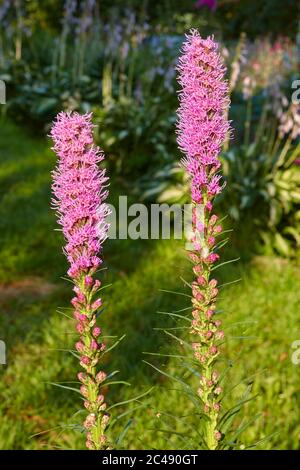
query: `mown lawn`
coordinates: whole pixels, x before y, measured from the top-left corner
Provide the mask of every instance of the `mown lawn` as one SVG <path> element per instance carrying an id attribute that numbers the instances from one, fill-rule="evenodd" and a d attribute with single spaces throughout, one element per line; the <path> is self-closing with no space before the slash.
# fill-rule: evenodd
<path id="1" fill-rule="evenodd" d="M 50 384 L 76 380 L 76 361 L 70 353 L 61 350 L 70 348 L 74 339 L 72 321 L 56 311 L 58 307 L 67 307 L 71 295 L 70 284 L 63 278 L 67 265 L 61 250 L 61 236 L 50 208 L 50 173 L 56 160 L 49 148 L 50 142 L 30 135 L 7 121 L 0 120 L 0 248 L 1 252 L 0 275 L 0 338 L 6 342 L 8 364 L 0 368 L 0 449 L 84 448 L 83 436 L 73 428 L 80 420 L 80 395 Z M 106 370 L 120 370 L 119 378 L 132 384 L 110 387 L 108 402 L 114 403 L 135 397 L 154 387 L 139 403 L 119 407 L 112 411 L 115 415 L 141 404 L 146 405 L 120 419 L 114 432 L 119 434 L 128 423 L 128 430 L 120 446 L 127 448 L 166 448 L 189 447 L 189 441 L 168 432 L 169 427 L 180 434 L 185 428 L 184 421 L 167 416 L 170 411 L 178 417 L 194 412 L 185 396 L 176 390 L 173 383 L 144 363 L 145 359 L 172 373 L 178 369 L 175 359 L 145 355 L 144 352 L 176 354 L 182 347 L 156 328 L 172 325 L 172 320 L 156 311 L 169 311 L 187 307 L 189 298 L 161 291 L 162 289 L 188 293 L 180 277 L 189 278 L 189 264 L 186 260 L 182 243 L 177 241 L 140 241 L 120 240 L 106 242 L 105 259 L 108 269 L 104 275 L 106 284 L 112 284 L 103 294 L 106 310 L 100 320 L 106 335 L 127 336 L 107 357 Z M 248 255 L 243 262 L 226 265 L 219 271 L 223 283 L 242 278 L 241 282 L 230 285 L 223 290 L 221 304 L 223 310 L 226 341 L 223 364 L 230 367 L 230 385 L 244 381 L 228 394 L 225 407 L 234 404 L 238 396 L 251 386 L 253 399 L 242 409 L 235 423 L 257 417 L 243 433 L 241 443 L 248 446 L 270 435 L 259 447 L 269 449 L 298 449 L 300 429 L 300 401 L 299 368 L 291 362 L 292 342 L 300 338 L 300 270 L 296 262 L 263 256 L 249 256 L 254 233 L 249 233 Z M 190 433 L 195 433 L 199 423 L 196 416 L 190 416 Z M 111 203 L 121 189 L 113 182 Z"/>

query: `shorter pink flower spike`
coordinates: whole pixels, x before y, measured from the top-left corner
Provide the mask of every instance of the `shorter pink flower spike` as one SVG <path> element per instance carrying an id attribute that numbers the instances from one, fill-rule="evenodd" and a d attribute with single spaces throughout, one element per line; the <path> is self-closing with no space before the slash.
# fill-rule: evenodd
<path id="1" fill-rule="evenodd" d="M 101 264 L 101 260 L 98 256 L 102 244 L 107 237 L 108 226 L 106 219 L 109 212 L 108 208 L 104 203 L 108 193 L 105 187 L 108 179 L 105 174 L 105 170 L 101 170 L 98 165 L 104 158 L 103 150 L 93 145 L 93 138 L 91 118 L 91 114 L 81 115 L 77 113 L 59 113 L 50 134 L 54 142 L 53 149 L 59 158 L 58 166 L 53 173 L 53 183 L 52 187 L 54 195 L 53 206 L 57 211 L 59 216 L 59 222 L 62 226 L 64 235 L 67 241 L 66 250 L 68 260 L 71 265 L 69 272 L 70 277 L 76 278 L 83 272 L 95 269 Z"/>
<path id="2" fill-rule="evenodd" d="M 107 237 L 108 225 L 106 219 L 109 213 L 108 207 L 104 202 L 108 194 L 106 187 L 108 179 L 104 169 L 99 168 L 99 163 L 105 158 L 102 150 L 93 144 L 93 126 L 91 120 L 91 114 L 65 113 L 60 113 L 57 117 L 51 130 L 51 136 L 54 142 L 54 150 L 58 158 L 58 163 L 53 175 L 53 206 L 58 215 L 58 222 L 62 227 L 62 231 L 66 240 L 64 252 L 70 265 L 68 273 L 74 284 L 74 291 L 76 296 L 70 301 L 75 310 L 73 315 L 77 323 L 75 327 L 81 339 L 74 345 L 80 356 L 79 362 L 84 371 L 78 374 L 78 378 L 81 383 L 80 391 L 84 398 L 83 404 L 89 413 L 84 422 L 84 426 L 86 430 L 86 444 L 89 449 L 98 450 L 108 449 L 109 445 L 103 433 L 106 426 L 102 423 L 105 410 L 107 406 L 104 400 L 99 401 L 100 384 L 106 377 L 105 372 L 97 372 L 96 368 L 105 349 L 105 343 L 98 344 L 97 338 L 101 333 L 101 329 L 96 325 L 97 317 L 97 311 L 102 305 L 102 300 L 98 297 L 101 284 L 99 280 L 94 280 L 93 276 L 102 263 L 101 251 L 103 243 Z"/>

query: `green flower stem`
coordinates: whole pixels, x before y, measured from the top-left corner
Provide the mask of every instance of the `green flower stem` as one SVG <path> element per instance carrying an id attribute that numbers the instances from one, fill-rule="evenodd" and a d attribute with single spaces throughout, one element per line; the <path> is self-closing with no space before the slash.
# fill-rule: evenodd
<path id="1" fill-rule="evenodd" d="M 75 309 L 74 316 L 79 322 L 76 327 L 80 334 L 80 341 L 76 343 L 76 348 L 81 355 L 80 364 L 84 371 L 79 373 L 78 377 L 82 384 L 80 388 L 80 391 L 84 398 L 84 405 L 88 412 L 83 425 L 86 431 L 86 445 L 89 450 L 105 450 L 110 448 L 105 432 L 109 422 L 109 416 L 106 412 L 107 406 L 105 402 L 105 398 L 100 392 L 106 377 L 105 372 L 96 370 L 99 362 L 100 362 L 105 350 L 105 344 L 101 341 L 101 332 L 100 328 L 96 326 L 97 312 L 101 304 L 99 299 L 93 300 L 100 286 L 100 282 L 92 280 L 91 276 L 85 276 L 80 278 L 75 287 L 75 291 L 78 297 L 75 301 Z M 87 286 L 86 279 L 89 281 Z"/>
<path id="2" fill-rule="evenodd" d="M 215 236 L 223 230 L 217 222 L 217 216 L 211 214 L 211 198 L 205 193 L 203 199 L 203 204 L 200 208 L 194 203 L 193 212 L 194 250 L 190 255 L 194 265 L 195 279 L 192 284 L 192 290 L 193 318 L 191 326 L 191 333 L 193 337 L 193 344 L 194 356 L 201 369 L 201 375 L 199 387 L 197 392 L 203 404 L 203 411 L 206 416 L 204 423 L 204 434 L 207 447 L 211 450 L 217 449 L 222 436 L 218 428 L 218 420 L 220 409 L 220 396 L 222 390 L 218 382 L 219 375 L 215 368 L 216 363 L 219 352 L 218 346 L 220 341 L 224 336 L 224 332 L 219 329 L 221 325 L 220 320 L 216 319 L 217 281 L 211 277 L 213 264 L 218 260 L 218 256 L 215 252 Z"/>

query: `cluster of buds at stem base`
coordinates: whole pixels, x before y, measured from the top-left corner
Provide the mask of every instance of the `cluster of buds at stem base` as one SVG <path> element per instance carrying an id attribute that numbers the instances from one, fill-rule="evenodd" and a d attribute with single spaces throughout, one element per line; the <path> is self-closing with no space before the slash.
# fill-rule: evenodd
<path id="1" fill-rule="evenodd" d="M 87 438 L 86 443 L 87 448 L 92 450 L 109 449 L 109 444 L 105 435 L 105 431 L 109 423 L 110 417 L 106 411 L 107 405 L 105 401 L 105 397 L 101 392 L 107 376 L 105 372 L 97 369 L 105 351 L 106 345 L 101 339 L 102 334 L 101 330 L 96 324 L 96 316 L 102 303 L 98 295 L 98 291 L 101 286 L 100 281 L 95 280 L 89 275 L 84 275 L 77 280 L 74 289 L 76 295 L 71 302 L 75 308 L 74 315 L 76 322 L 76 329 L 80 336 L 78 341 L 75 346 L 77 351 L 80 355 L 80 364 L 83 370 L 78 374 L 78 378 L 81 383 L 80 391 L 84 399 L 84 405 L 88 413 L 84 423 Z"/>
<path id="2" fill-rule="evenodd" d="M 193 264 L 194 280 L 192 284 L 192 302 L 193 308 L 192 312 L 191 333 L 193 337 L 192 344 L 195 359 L 201 368 L 201 376 L 197 392 L 203 405 L 203 410 L 208 418 L 206 438 L 208 447 L 212 449 L 217 448 L 221 435 L 217 427 L 221 404 L 222 389 L 219 383 L 219 375 L 215 367 L 216 360 L 219 354 L 220 341 L 224 338 L 224 333 L 221 328 L 222 324 L 216 312 L 216 304 L 218 293 L 218 281 L 211 276 L 211 270 L 214 264 L 218 261 L 219 257 L 215 250 L 216 237 L 223 231 L 216 215 L 212 215 L 208 207 L 199 206 L 194 202 L 193 215 L 194 239 L 194 249 L 189 255 Z M 199 222 L 203 225 L 200 238 L 197 227 Z"/>

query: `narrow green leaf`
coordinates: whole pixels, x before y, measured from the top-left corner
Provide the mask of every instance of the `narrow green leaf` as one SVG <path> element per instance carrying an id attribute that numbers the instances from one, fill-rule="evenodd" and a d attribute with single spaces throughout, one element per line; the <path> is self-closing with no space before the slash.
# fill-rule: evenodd
<path id="1" fill-rule="evenodd" d="M 221 263 L 211 268 L 211 271 L 213 271 L 218 268 L 231 263 L 236 262 L 240 260 L 240 258 L 237 258 L 227 261 Z"/>
<path id="2" fill-rule="evenodd" d="M 124 402 L 119 402 L 107 408 L 107 412 L 108 411 L 118 406 L 123 406 L 121 405 L 127 404 L 132 402 L 137 401 L 141 398 L 149 394 L 155 387 L 151 387 L 148 391 L 138 396 L 128 400 L 122 401 Z"/>
<path id="3" fill-rule="evenodd" d="M 47 384 L 55 386 L 63 389 L 67 389 L 68 390 L 73 391 L 80 394 L 81 396 L 80 390 L 75 388 L 62 385 L 58 383 L 50 382 L 44 382 Z"/>
<path id="4" fill-rule="evenodd" d="M 180 292 L 173 291 L 162 289 L 159 290 L 162 292 L 171 293 L 177 295 L 185 296 L 186 297 L 191 298 L 191 296 L 187 294 Z"/>
<path id="5" fill-rule="evenodd" d="M 157 314 L 167 315 L 172 316 L 176 318 L 179 318 L 189 322 L 192 321 L 187 317 L 185 317 L 176 313 L 170 312 L 166 312 L 158 311 Z"/>
<path id="6" fill-rule="evenodd" d="M 104 351 L 104 355 L 105 354 L 111 351 L 112 350 L 125 338 L 126 334 L 125 334 L 111 346 L 106 350 Z"/>

